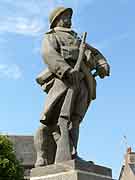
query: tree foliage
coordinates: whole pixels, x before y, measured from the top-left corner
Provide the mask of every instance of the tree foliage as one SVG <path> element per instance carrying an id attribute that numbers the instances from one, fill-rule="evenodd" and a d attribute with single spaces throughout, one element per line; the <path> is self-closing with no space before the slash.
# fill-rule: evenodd
<path id="1" fill-rule="evenodd" d="M 23 178 L 23 169 L 20 163 L 16 158 L 16 156 L 13 149 L 13 145 L 10 140 L 9 140 L 7 136 L 0 135 L 0 180 L 22 180 Z"/>

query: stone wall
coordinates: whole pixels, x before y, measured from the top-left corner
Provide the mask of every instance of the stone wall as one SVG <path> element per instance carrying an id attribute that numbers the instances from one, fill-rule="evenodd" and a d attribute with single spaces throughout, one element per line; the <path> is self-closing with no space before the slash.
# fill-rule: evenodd
<path id="1" fill-rule="evenodd" d="M 12 141 L 14 148 L 16 156 L 19 161 L 21 161 L 22 164 L 25 170 L 25 178 L 28 179 L 29 179 L 30 173 L 30 171 L 34 166 L 36 159 L 36 152 L 34 147 L 34 143 L 33 136 L 22 136 L 10 135 L 8 136 L 11 141 Z"/>

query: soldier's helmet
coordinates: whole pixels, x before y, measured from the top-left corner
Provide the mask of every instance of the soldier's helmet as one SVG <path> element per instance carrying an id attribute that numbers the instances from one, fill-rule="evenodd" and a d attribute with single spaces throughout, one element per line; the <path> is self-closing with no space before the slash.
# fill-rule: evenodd
<path id="1" fill-rule="evenodd" d="M 52 12 L 49 17 L 50 27 L 50 28 L 54 28 L 55 25 L 54 25 L 57 18 L 62 14 L 67 11 L 71 14 L 72 17 L 73 12 L 72 8 L 58 7 L 56 8 L 52 11 Z"/>

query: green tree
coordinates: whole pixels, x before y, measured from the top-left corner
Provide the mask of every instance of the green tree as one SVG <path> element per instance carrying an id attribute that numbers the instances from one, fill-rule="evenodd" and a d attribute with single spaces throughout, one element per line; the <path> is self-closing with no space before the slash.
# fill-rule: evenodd
<path id="1" fill-rule="evenodd" d="M 13 150 L 13 145 L 10 140 L 9 140 L 7 136 L 0 135 L 0 180 L 22 180 L 23 178 L 23 169 L 20 163 L 16 158 L 16 156 Z"/>

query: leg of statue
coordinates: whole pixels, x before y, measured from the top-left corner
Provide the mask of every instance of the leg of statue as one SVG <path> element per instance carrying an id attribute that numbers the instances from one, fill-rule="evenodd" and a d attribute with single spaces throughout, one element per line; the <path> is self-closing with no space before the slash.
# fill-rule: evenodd
<path id="1" fill-rule="evenodd" d="M 57 147 L 55 159 L 55 163 L 58 163 L 64 161 L 65 161 L 73 159 L 71 157 L 70 147 L 70 143 L 68 125 L 68 120 L 62 117 L 60 117 L 59 120 L 59 128 L 60 132 L 59 135 L 60 133 L 59 138 L 57 134 L 57 136 L 58 138 L 56 142 L 57 143 Z"/>
<path id="2" fill-rule="evenodd" d="M 75 115 L 72 119 L 72 122 L 70 123 L 69 130 L 70 142 L 70 146 L 72 157 L 72 159 L 75 159 L 77 155 L 77 147 L 79 136 L 79 123 L 77 115 L 75 118 Z"/>
<path id="3" fill-rule="evenodd" d="M 48 144 L 47 143 L 48 131 L 48 127 L 42 124 L 41 124 L 36 133 L 34 137 L 34 142 L 35 148 L 37 152 L 37 159 L 35 165 L 35 167 L 44 166 L 48 164 L 47 153 L 47 148 Z"/>
<path id="4" fill-rule="evenodd" d="M 79 128 L 81 121 L 82 121 L 85 114 L 87 110 L 88 106 L 88 92 L 87 87 L 84 81 L 82 80 L 80 84 L 80 89 L 77 95 L 76 96 L 74 104 L 74 107 L 72 111 L 71 118 L 71 123 L 69 128 L 70 138 L 71 149 L 72 155 L 72 159 L 78 158 L 80 159 L 77 154 L 77 147 L 79 136 Z"/>
<path id="5" fill-rule="evenodd" d="M 48 164 L 54 164 L 56 152 L 57 145 L 56 147 L 56 142 L 59 137 L 59 133 L 57 131 L 57 125 L 52 125 L 54 126 L 49 126 L 48 140 L 47 143 L 48 141 L 47 145 L 48 143 L 47 148 L 47 154 Z"/>

